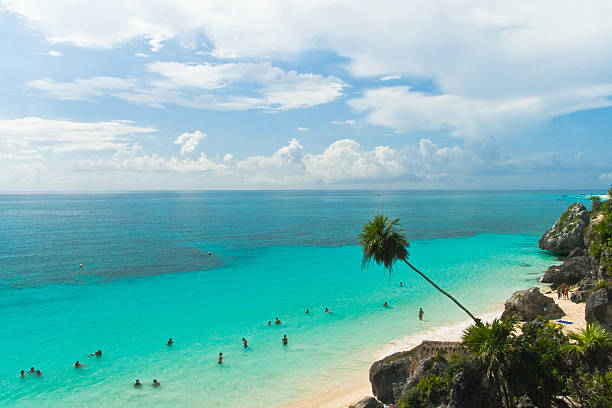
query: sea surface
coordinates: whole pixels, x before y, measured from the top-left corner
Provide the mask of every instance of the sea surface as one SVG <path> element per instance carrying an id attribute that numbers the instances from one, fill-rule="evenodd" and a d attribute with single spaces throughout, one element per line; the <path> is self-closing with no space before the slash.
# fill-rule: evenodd
<path id="1" fill-rule="evenodd" d="M 390 276 L 380 267 L 361 268 L 361 251 L 357 243 L 361 226 L 380 210 L 390 217 L 400 217 L 410 243 L 410 261 L 476 314 L 491 311 L 515 290 L 531 286 L 555 257 L 538 249 L 537 240 L 572 201 L 588 202 L 588 194 L 575 191 L 281 191 L 253 191 L 245 192 L 179 192 L 0 195 L 0 407 L 269 407 L 300 399 L 372 363 L 372 356 L 390 341 L 429 328 L 464 320 L 467 315 L 401 263 Z M 19 377 L 20 370 L 33 366 L 44 375 Z M 139 390 L 131 386 L 137 377 L 145 385 Z M 426 312 L 423 322 L 416 317 L 420 306 Z M 89 365 L 77 370 L 72 366 L 76 360 Z M 98 349 L 104 352 L 100 358 L 86 356 Z M 219 351 L 226 357 L 222 365 L 216 364 Z M 150 385 L 155 377 L 163 386 L 154 389 Z M 290 341 L 286 347 L 280 343 L 285 333 Z M 267 326 L 278 316 L 283 324 Z M 249 347 L 243 348 L 241 338 L 247 338 Z M 176 344 L 165 346 L 170 336 Z"/>

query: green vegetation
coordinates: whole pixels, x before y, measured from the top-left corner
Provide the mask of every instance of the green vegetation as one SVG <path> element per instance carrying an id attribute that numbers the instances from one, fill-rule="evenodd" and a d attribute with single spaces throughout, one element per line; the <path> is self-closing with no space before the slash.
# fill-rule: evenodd
<path id="1" fill-rule="evenodd" d="M 472 325 L 465 330 L 462 342 L 466 351 L 466 357 L 452 355 L 444 372 L 439 375 L 439 371 L 426 375 L 399 400 L 397 408 L 433 408 L 449 402 L 451 391 L 457 381 L 468 381 L 471 385 L 459 385 L 471 387 L 469 393 L 482 393 L 483 401 L 495 397 L 499 407 L 515 407 L 520 397 L 527 394 L 538 408 L 549 408 L 567 405 L 557 402 L 560 397 L 573 401 L 574 407 L 607 408 L 612 407 L 612 338 L 606 330 L 597 324 L 588 324 L 585 328 L 565 335 L 558 324 L 541 318 L 522 324 L 521 333 L 517 332 L 518 322 L 513 319 L 496 319 L 491 323 Z M 456 377 L 463 370 L 469 370 L 470 376 Z M 435 359 L 445 359 L 441 356 Z"/>
<path id="2" fill-rule="evenodd" d="M 449 298 L 464 311 L 478 324 L 480 321 L 452 296 L 443 290 L 426 276 L 407 261 L 409 255 L 407 249 L 410 246 L 403 232 L 400 227 L 400 218 L 390 219 L 382 214 L 376 214 L 373 219 L 364 225 L 359 237 L 363 252 L 362 269 L 374 262 L 378 265 L 382 265 L 391 273 L 397 260 L 404 261 L 408 266 L 420 275 L 438 290 Z"/>
<path id="3" fill-rule="evenodd" d="M 608 280 L 602 280 L 598 282 L 595 288 L 595 290 L 598 290 L 602 288 L 606 288 L 610 286 L 612 283 L 612 281 Z"/>
<path id="4" fill-rule="evenodd" d="M 612 271 L 612 199 L 607 200 L 599 203 L 597 207 L 594 206 L 591 215 L 593 221 L 591 226 L 588 231 L 590 243 L 590 249 L 591 255 L 605 265 L 608 271 Z M 612 191 L 612 186 L 608 192 Z M 605 253 L 606 256 L 602 258 Z"/>

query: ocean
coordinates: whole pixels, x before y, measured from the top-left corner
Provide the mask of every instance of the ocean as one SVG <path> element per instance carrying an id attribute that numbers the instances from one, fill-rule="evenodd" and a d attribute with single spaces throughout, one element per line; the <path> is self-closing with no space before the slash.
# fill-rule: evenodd
<path id="1" fill-rule="evenodd" d="M 477 315 L 491 311 L 515 290 L 537 285 L 537 279 L 555 257 L 537 248 L 537 241 L 572 201 L 587 203 L 589 194 L 573 191 L 194 191 L 80 194 L 0 194 L 0 407 L 238 407 L 243 408 L 272 407 L 303 398 L 370 365 L 376 352 L 392 341 L 423 330 L 464 320 L 468 316 L 403 264 L 390 275 L 377 266 L 362 270 L 358 235 L 363 224 L 380 211 L 391 217 L 400 217 L 410 243 L 410 261 Z M 19 372 L 33 366 L 44 374 L 19 377 Z M 137 377 L 144 385 L 140 390 L 131 386 Z M 77 370 L 72 366 L 76 360 L 89 365 Z M 419 306 L 426 312 L 423 321 L 417 320 Z M 86 357 L 98 349 L 103 351 L 102 357 Z M 159 388 L 149 386 L 154 378 L 162 382 Z M 218 353 L 225 355 L 223 365 L 217 364 Z M 267 326 L 278 316 L 283 324 Z M 286 347 L 280 342 L 285 333 L 289 341 Z M 246 337 L 250 346 L 244 349 L 241 338 Z M 175 342 L 170 348 L 165 344 L 170 336 Z"/>

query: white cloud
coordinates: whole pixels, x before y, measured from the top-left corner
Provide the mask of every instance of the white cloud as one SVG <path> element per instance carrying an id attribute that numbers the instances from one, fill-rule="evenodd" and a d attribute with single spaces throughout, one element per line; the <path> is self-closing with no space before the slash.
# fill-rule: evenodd
<path id="1" fill-rule="evenodd" d="M 175 62 L 154 62 L 146 65 L 148 71 L 155 75 L 149 81 L 108 77 L 95 77 L 88 79 L 78 79 L 72 82 L 60 82 L 47 78 L 28 82 L 27 86 L 47 92 L 50 97 L 78 100 L 96 96 L 110 95 L 133 103 L 157 107 L 171 104 L 198 109 L 225 110 L 241 110 L 258 109 L 276 111 L 310 107 L 331 102 L 341 96 L 345 84 L 337 78 L 293 71 L 286 71 L 267 63 L 186 64 Z M 234 94 L 223 89 L 237 83 L 243 84 L 255 89 L 249 94 Z"/>
<path id="2" fill-rule="evenodd" d="M 340 121 L 335 120 L 330 122 L 330 123 L 336 125 L 352 125 L 356 124 L 356 121 L 354 120 L 348 120 Z"/>
<path id="3" fill-rule="evenodd" d="M 309 131 L 310 129 L 306 127 L 297 127 L 297 129 L 296 130 L 300 132 L 302 132 Z"/>
<path id="4" fill-rule="evenodd" d="M 138 53 L 133 54 L 137 57 L 147 58 L 150 56 L 147 54 L 138 52 Z"/>
<path id="5" fill-rule="evenodd" d="M 55 50 L 49 50 L 48 54 L 54 57 L 60 57 L 64 55 L 60 52 Z"/>
<path id="6" fill-rule="evenodd" d="M 177 137 L 173 144 L 181 145 L 180 153 L 183 155 L 191 153 L 199 146 L 199 142 L 205 138 L 206 134 L 198 130 L 191 133 L 184 133 Z"/>
<path id="7" fill-rule="evenodd" d="M 232 160 L 233 159 L 233 155 L 229 153 L 228 153 L 223 156 L 223 162 L 228 162 Z"/>
<path id="8" fill-rule="evenodd" d="M 113 77 L 93 77 L 89 79 L 77 79 L 72 82 L 58 82 L 48 78 L 30 81 L 26 83 L 27 86 L 44 91 L 49 96 L 63 100 L 84 100 L 93 97 L 101 97 L 108 93 L 111 94 L 136 88 L 138 81 L 131 79 L 125 79 Z"/>
<path id="9" fill-rule="evenodd" d="M 612 83 L 535 95 L 529 95 L 506 98 L 482 98 L 445 94 L 432 95 L 420 92 L 414 92 L 407 86 L 386 87 L 368 90 L 361 97 L 349 101 L 349 105 L 359 112 L 366 113 L 366 119 L 373 124 L 389 127 L 402 132 L 408 132 L 416 130 L 437 131 L 447 131 L 454 136 L 463 137 L 476 137 L 489 134 L 502 134 L 508 131 L 517 130 L 523 126 L 580 110 L 600 108 L 612 106 Z"/>
<path id="10" fill-rule="evenodd" d="M 387 75 L 389 76 L 384 76 L 379 78 L 380 81 L 384 81 L 397 80 L 402 78 L 402 76 L 400 75 Z"/>
<path id="11" fill-rule="evenodd" d="M 609 173 L 603 173 L 598 177 L 602 180 L 612 180 L 612 172 L 607 172 Z"/>
<path id="12" fill-rule="evenodd" d="M 0 150 L 4 152 L 23 153 L 29 154 L 33 153 L 50 152 L 59 153 L 63 152 L 117 150 L 126 145 L 125 138 L 132 135 L 145 134 L 156 132 L 155 128 L 138 126 L 129 121 L 79 122 L 64 120 L 52 120 L 35 117 L 26 117 L 18 119 L 0 119 Z"/>
<path id="13" fill-rule="evenodd" d="M 455 134 L 488 132 L 499 117 L 513 117 L 499 126 L 508 129 L 516 120 L 523 122 L 546 120 L 553 116 L 605 105 L 606 92 L 591 94 L 594 88 L 609 86 L 612 67 L 612 26 L 603 16 L 612 15 L 612 3 L 606 0 L 591 0 L 587 7 L 578 2 L 515 0 L 484 2 L 479 0 L 435 1 L 403 0 L 359 1 L 296 1 L 266 0 L 247 2 L 225 0 L 165 2 L 105 0 L 77 2 L 66 8 L 57 0 L 2 0 L 6 9 L 22 16 L 52 43 L 68 43 L 83 47 L 114 47 L 133 39 L 147 39 L 156 50 L 166 41 L 176 37 L 186 42 L 194 33 L 203 34 L 210 40 L 210 55 L 245 60 L 290 59 L 305 52 L 318 49 L 334 53 L 346 60 L 346 67 L 353 76 L 381 78 L 398 76 L 430 80 L 436 87 L 438 94 L 419 99 L 432 109 L 425 112 L 427 117 L 439 115 L 435 127 L 448 128 Z M 302 100 L 288 103 L 286 93 L 279 91 L 232 98 L 190 98 L 175 101 L 187 106 L 221 109 L 268 109 L 312 106 Z M 372 109 L 368 117 L 375 123 L 396 129 L 432 127 L 414 116 L 404 119 L 397 108 Z M 415 94 L 395 92 L 395 100 L 407 109 L 405 115 L 413 115 Z M 473 107 L 476 111 L 462 123 L 459 112 L 469 111 Z M 153 99 L 145 94 L 125 96 L 133 100 Z M 363 100 L 358 105 L 370 110 L 372 101 Z M 338 91 L 328 85 L 326 90 L 337 96 Z M 312 100 L 314 92 L 308 92 L 308 100 Z"/>

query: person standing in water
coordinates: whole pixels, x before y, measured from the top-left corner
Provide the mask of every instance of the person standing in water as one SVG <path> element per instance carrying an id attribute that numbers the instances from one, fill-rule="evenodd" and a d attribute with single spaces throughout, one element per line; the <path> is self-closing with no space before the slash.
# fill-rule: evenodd
<path id="1" fill-rule="evenodd" d="M 422 320 L 423 319 L 424 311 L 423 312 L 422 308 L 420 308 L 418 314 L 419 320 Z"/>
<path id="2" fill-rule="evenodd" d="M 135 384 L 134 382 L 134 387 L 137 388 L 141 387 L 142 385 L 139 380 L 140 379 L 136 379 Z"/>
<path id="3" fill-rule="evenodd" d="M 278 317 L 276 317 L 275 322 L 275 324 L 281 324 L 281 322 Z"/>
<path id="4" fill-rule="evenodd" d="M 23 370 L 21 370 L 20 377 L 23 378 L 25 377 L 25 371 Z"/>
<path id="5" fill-rule="evenodd" d="M 219 353 L 218 364 L 223 364 L 223 356 L 221 352 Z"/>
<path id="6" fill-rule="evenodd" d="M 174 343 L 172 338 L 170 337 L 167 343 L 167 346 L 172 346 L 173 342 Z"/>
<path id="7" fill-rule="evenodd" d="M 242 340 L 244 348 L 247 348 L 248 346 L 246 338 L 243 337 Z"/>
<path id="8" fill-rule="evenodd" d="M 288 340 L 286 334 L 285 334 L 282 340 L 282 344 L 286 346 L 288 344 Z"/>

